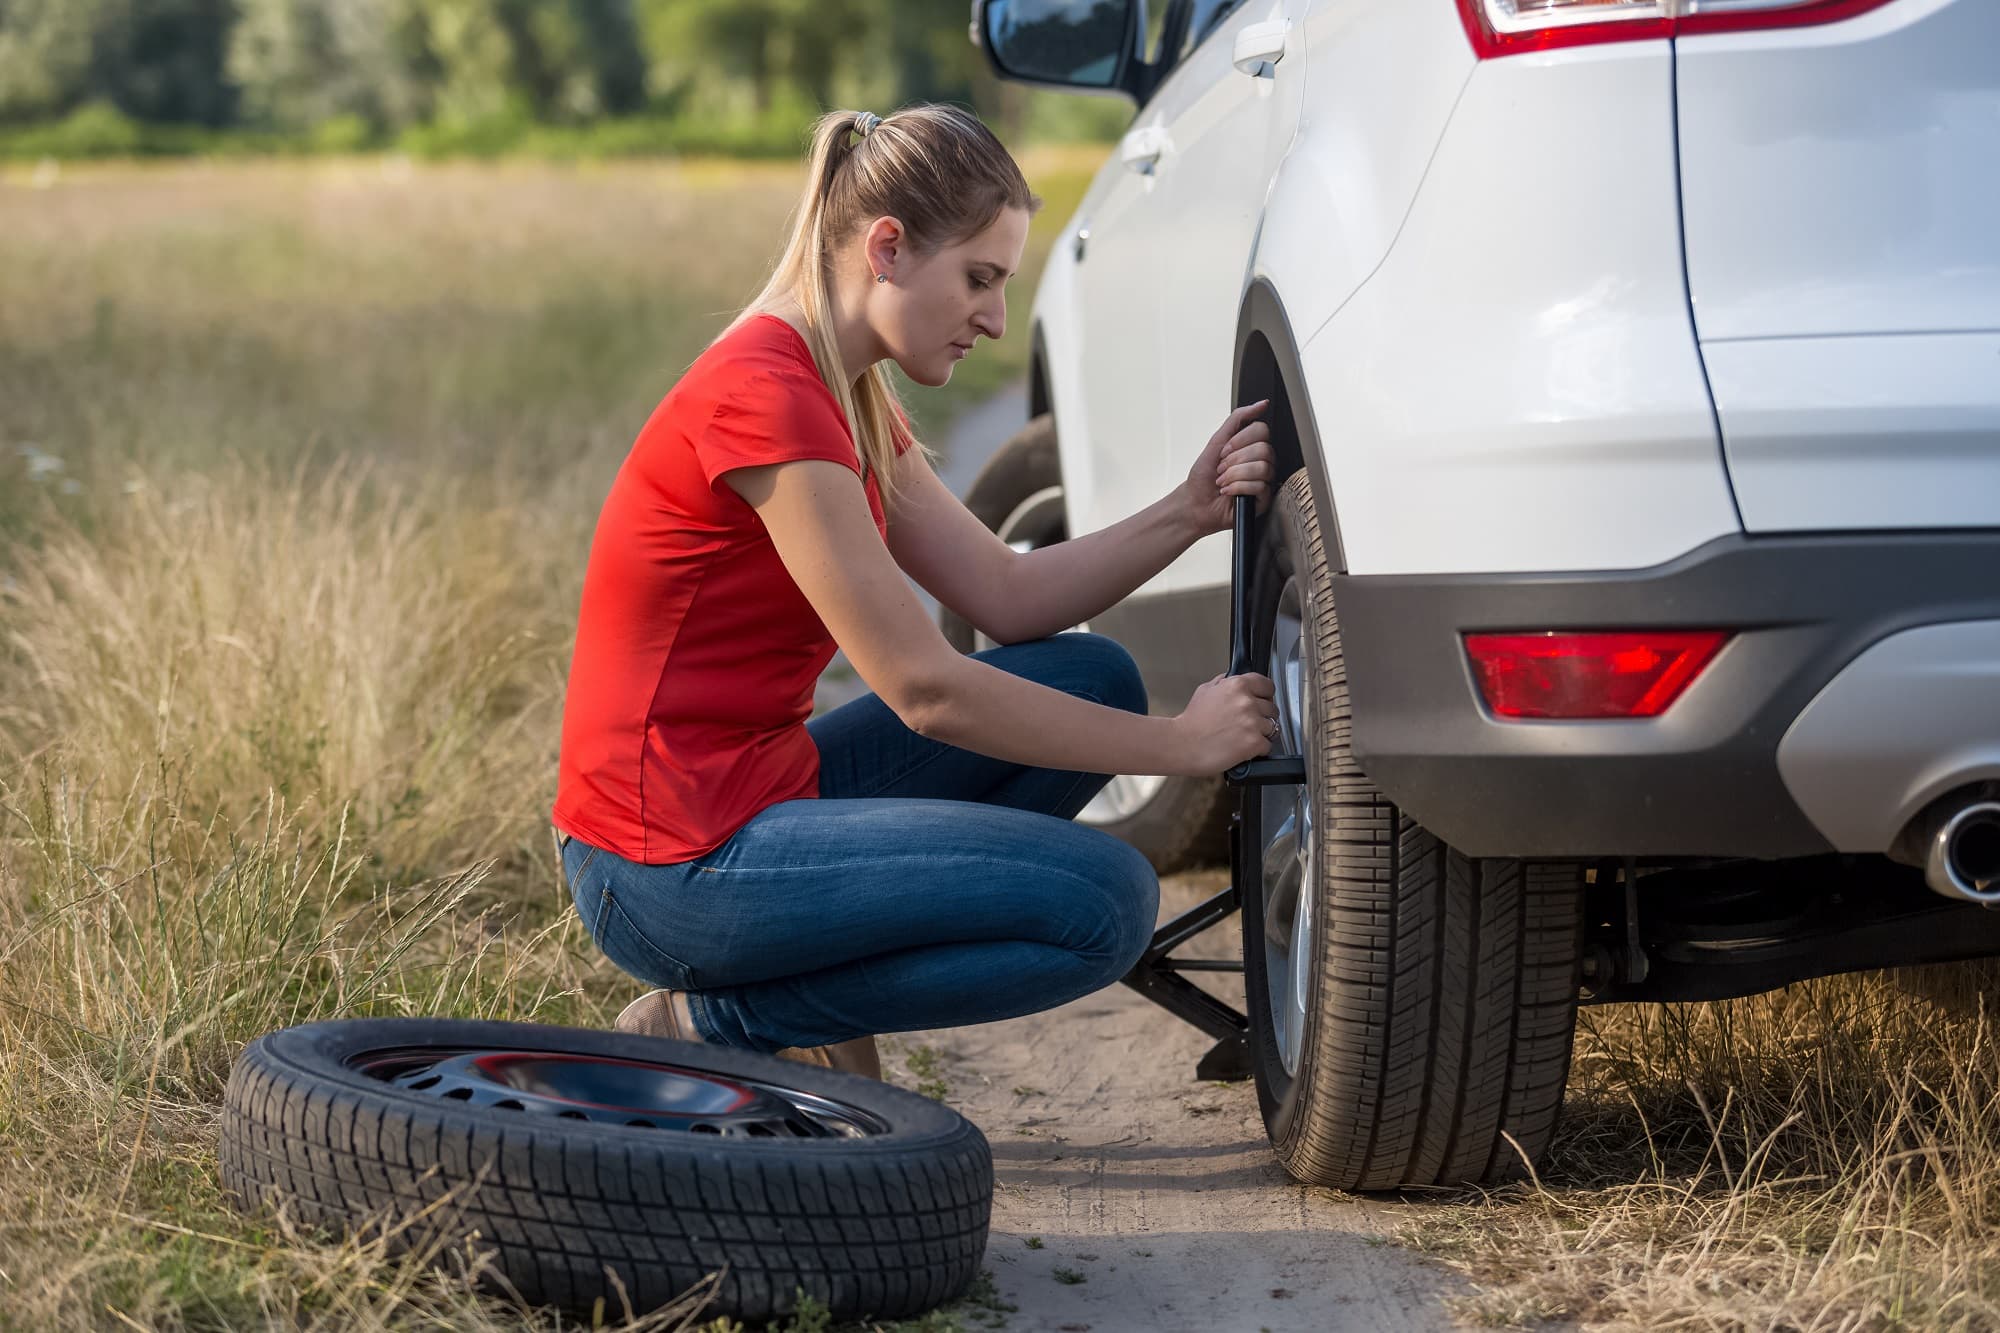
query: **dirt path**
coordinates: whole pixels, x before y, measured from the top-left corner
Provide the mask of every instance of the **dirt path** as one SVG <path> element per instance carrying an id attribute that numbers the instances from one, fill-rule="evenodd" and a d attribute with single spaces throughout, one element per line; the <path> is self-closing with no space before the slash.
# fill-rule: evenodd
<path id="1" fill-rule="evenodd" d="M 908 1087 L 939 1077 L 950 1087 L 945 1099 L 981 1126 L 993 1147 L 997 1184 L 988 1262 L 1002 1297 L 1019 1307 L 1004 1324 L 1009 1331 L 1166 1331 L 1368 1333 L 1451 1328 L 1443 1301 L 1470 1289 L 1457 1275 L 1385 1242 L 1384 1237 L 1414 1205 L 1373 1201 L 1293 1183 L 1268 1149 L 1251 1085 L 1199 1083 L 1192 1068 L 1211 1043 L 1195 1030 L 1119 985 L 1048 1013 L 972 1028 L 905 1034 L 884 1045 L 893 1080 Z M 1163 915 L 1174 913 L 1227 886 L 1223 871 L 1204 871 L 1163 881 Z M 1185 952 L 1232 957 L 1238 947 L 1232 928 L 1218 928 Z"/>

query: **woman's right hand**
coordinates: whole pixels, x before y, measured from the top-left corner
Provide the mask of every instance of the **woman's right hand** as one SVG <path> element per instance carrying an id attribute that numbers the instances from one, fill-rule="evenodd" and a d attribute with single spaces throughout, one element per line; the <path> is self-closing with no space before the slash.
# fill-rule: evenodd
<path id="1" fill-rule="evenodd" d="M 1274 740 L 1272 723 L 1278 716 L 1273 681 L 1259 673 L 1219 675 L 1195 689 L 1184 712 L 1174 719 L 1186 765 L 1182 772 L 1190 776 L 1209 776 L 1221 773 L 1241 762 L 1271 754 Z"/>

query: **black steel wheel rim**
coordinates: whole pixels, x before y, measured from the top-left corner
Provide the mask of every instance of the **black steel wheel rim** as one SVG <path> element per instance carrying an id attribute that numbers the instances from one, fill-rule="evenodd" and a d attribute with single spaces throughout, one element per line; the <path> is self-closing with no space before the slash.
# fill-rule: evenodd
<path id="1" fill-rule="evenodd" d="M 732 1076 L 673 1063 L 577 1053 L 510 1049 L 405 1047 L 359 1053 L 345 1062 L 358 1072 L 417 1095 L 518 1114 L 735 1139 L 782 1140 L 873 1137 L 891 1132 L 877 1115 L 824 1095 L 786 1086 L 780 1081 Z"/>

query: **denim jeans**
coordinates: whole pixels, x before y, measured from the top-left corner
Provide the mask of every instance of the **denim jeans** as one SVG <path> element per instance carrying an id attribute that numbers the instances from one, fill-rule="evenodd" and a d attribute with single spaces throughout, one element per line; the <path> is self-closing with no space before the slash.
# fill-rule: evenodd
<path id="1" fill-rule="evenodd" d="M 578 912 L 600 948 L 621 969 L 650 985 L 688 991 L 695 1026 L 709 1042 L 763 1051 L 827 1044 L 865 1035 L 994 1021 L 1051 1008 L 1110 984 L 1129 970 L 1149 943 L 1157 915 L 1158 881 L 1148 861 L 1130 845 L 1072 819 L 1109 780 L 1108 775 L 1036 768 L 999 760 L 919 736 L 872 693 L 807 722 L 821 757 L 819 796 L 767 806 L 719 847 L 688 862 L 637 864 L 572 837 L 563 849 L 563 866 Z M 1146 693 L 1130 654 L 1111 638 L 1075 631 L 980 652 L 978 661 L 1082 698 L 1142 714 Z"/>

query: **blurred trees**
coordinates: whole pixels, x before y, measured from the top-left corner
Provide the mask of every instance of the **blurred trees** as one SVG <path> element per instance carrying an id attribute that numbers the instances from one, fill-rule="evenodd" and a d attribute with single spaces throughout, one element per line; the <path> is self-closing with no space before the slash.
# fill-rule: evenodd
<path id="1" fill-rule="evenodd" d="M 233 14 L 231 0 L 0 0 L 0 119 L 23 120 L 46 117 L 93 100 L 110 101 L 135 118 L 210 124 L 225 123 L 233 109 L 233 95 L 222 68 L 224 47 Z"/>
<path id="2" fill-rule="evenodd" d="M 577 125 L 635 114 L 791 126 L 827 105 L 864 105 L 885 112 L 912 100 L 968 101 L 1004 130 L 1020 130 L 1028 97 L 992 78 L 968 37 L 966 0 L 0 0 L 0 124 L 57 120 L 81 109 L 157 124 L 242 127 L 332 143 L 387 141 L 414 127 Z"/>

